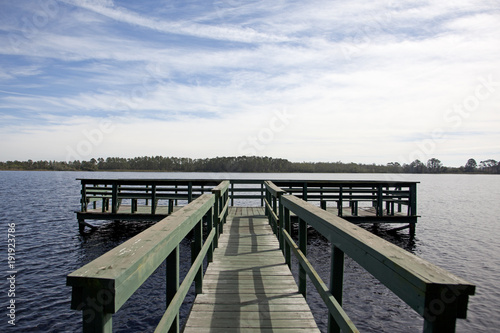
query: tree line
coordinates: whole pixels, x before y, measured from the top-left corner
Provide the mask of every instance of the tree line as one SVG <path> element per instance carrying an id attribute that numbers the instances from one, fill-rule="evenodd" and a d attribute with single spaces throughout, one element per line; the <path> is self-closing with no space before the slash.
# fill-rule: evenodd
<path id="1" fill-rule="evenodd" d="M 477 163 L 475 159 L 471 158 L 461 167 L 445 167 L 439 159 L 433 157 L 424 163 L 418 159 L 408 164 L 401 164 L 397 162 L 390 162 L 385 165 L 335 162 L 291 162 L 286 159 L 254 156 L 220 157 L 200 159 L 154 156 L 145 156 L 141 157 L 127 158 L 113 157 L 93 159 L 86 161 L 77 160 L 68 162 L 54 161 L 14 161 L 0 162 L 0 170 L 42 170 L 65 171 L 154 171 L 177 172 L 275 172 L 320 173 L 479 173 L 500 174 L 500 162 L 490 159 Z"/>

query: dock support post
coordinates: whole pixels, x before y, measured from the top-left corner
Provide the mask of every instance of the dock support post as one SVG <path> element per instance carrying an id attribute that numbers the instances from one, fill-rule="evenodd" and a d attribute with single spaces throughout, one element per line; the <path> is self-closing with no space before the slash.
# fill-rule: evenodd
<path id="1" fill-rule="evenodd" d="M 179 245 L 167 256 L 166 263 L 166 304 L 167 308 L 175 296 L 179 287 Z M 169 333 L 179 333 L 179 315 L 178 313 L 172 324 L 170 328 Z"/>
<path id="2" fill-rule="evenodd" d="M 376 211 L 377 209 L 376 215 L 379 217 L 383 216 L 383 203 L 382 186 L 379 184 L 377 187 L 377 206 Z"/>
<path id="3" fill-rule="evenodd" d="M 188 203 L 190 203 L 193 199 L 193 193 L 192 186 L 192 182 L 189 182 L 188 185 Z"/>
<path id="4" fill-rule="evenodd" d="M 157 200 L 156 199 L 156 184 L 153 184 L 152 187 L 151 211 L 151 214 L 154 215 L 155 215 L 156 211 Z"/>
<path id="5" fill-rule="evenodd" d="M 343 283 L 344 263 L 344 252 L 332 244 L 331 247 L 331 259 L 330 282 L 330 290 L 335 299 L 336 299 L 340 306 L 342 305 Z M 340 328 L 333 318 L 333 316 L 329 315 L 328 320 L 328 333 L 340 333 Z"/>
<path id="6" fill-rule="evenodd" d="M 82 308 L 83 312 L 83 333 L 112 333 L 112 313 L 105 313 L 96 309 L 95 301 L 94 304 L 87 304 Z M 93 298 L 94 301 L 96 300 Z"/>
<path id="7" fill-rule="evenodd" d="M 79 232 L 82 233 L 84 232 L 85 226 L 86 225 L 83 219 L 79 219 L 78 222 L 79 228 Z"/>
<path id="8" fill-rule="evenodd" d="M 261 183 L 261 187 L 260 198 L 261 203 L 260 205 L 261 207 L 264 206 L 264 185 L 265 184 Z"/>
<path id="9" fill-rule="evenodd" d="M 115 214 L 117 213 L 118 209 L 118 185 L 115 181 L 112 185 L 112 213 Z"/>
<path id="10" fill-rule="evenodd" d="M 285 218 L 285 209 L 282 203 L 281 202 L 281 197 L 280 195 L 278 199 L 279 205 L 278 225 L 278 238 L 280 246 L 281 251 L 284 253 L 284 245 L 285 243 L 283 235 L 283 226 Z"/>
<path id="11" fill-rule="evenodd" d="M 217 192 L 213 194 L 215 194 L 215 198 L 213 210 L 213 222 L 215 229 L 216 234 L 215 235 L 213 242 L 213 247 L 214 249 L 218 247 L 218 239 L 220 235 L 220 222 L 221 224 L 220 217 L 220 205 L 221 197 L 220 192 Z"/>
<path id="12" fill-rule="evenodd" d="M 192 243 L 191 260 L 191 264 L 193 264 L 201 250 L 203 245 L 203 224 L 201 219 L 194 228 L 194 239 Z M 203 266 L 201 266 L 198 271 L 195 278 L 195 293 L 200 295 L 203 291 L 202 285 L 203 283 Z"/>
<path id="13" fill-rule="evenodd" d="M 207 236 L 211 233 L 214 226 L 214 208 L 212 205 L 212 208 L 208 211 L 206 216 L 207 222 Z M 209 263 L 213 262 L 213 252 L 215 248 L 214 246 L 215 244 L 215 239 L 211 242 L 210 248 L 207 253 L 207 262 Z M 214 236 L 217 237 L 217 235 Z"/>
<path id="14" fill-rule="evenodd" d="M 234 184 L 235 183 L 231 182 L 231 206 L 234 206 Z"/>
<path id="15" fill-rule="evenodd" d="M 341 217 L 343 216 L 343 187 L 341 186 L 339 186 L 339 193 L 338 210 L 338 216 Z"/>
<path id="16" fill-rule="evenodd" d="M 299 248 L 303 255 L 307 257 L 307 223 L 303 220 L 299 218 Z M 305 269 L 299 263 L 299 273 L 298 271 L 299 279 L 299 291 L 306 299 L 307 287 L 307 275 Z"/>
<path id="17" fill-rule="evenodd" d="M 284 239 L 284 237 L 282 233 L 282 237 L 284 248 L 284 253 L 285 261 L 289 268 L 291 269 L 291 252 L 290 245 Z M 283 227 L 289 235 L 291 230 L 290 221 L 290 210 L 285 208 L 284 213 L 284 225 Z"/>

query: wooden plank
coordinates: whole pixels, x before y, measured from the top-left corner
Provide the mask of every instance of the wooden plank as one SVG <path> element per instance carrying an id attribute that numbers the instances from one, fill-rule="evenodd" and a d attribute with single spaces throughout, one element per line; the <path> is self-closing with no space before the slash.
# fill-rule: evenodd
<path id="1" fill-rule="evenodd" d="M 219 237 L 219 246 L 214 252 L 213 261 L 207 268 L 203 282 L 203 294 L 197 295 L 190 315 L 184 328 L 184 332 L 222 331 L 227 332 L 267 332 L 319 332 L 308 305 L 302 295 L 298 293 L 298 289 L 292 274 L 286 264 L 279 247 L 279 243 L 273 233 L 262 208 L 238 207 L 231 207 L 225 227 L 227 231 Z"/>

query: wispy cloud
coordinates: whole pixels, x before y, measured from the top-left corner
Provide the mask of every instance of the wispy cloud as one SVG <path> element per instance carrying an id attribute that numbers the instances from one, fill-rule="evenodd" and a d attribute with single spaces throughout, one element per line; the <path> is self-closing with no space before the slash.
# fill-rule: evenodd
<path id="1" fill-rule="evenodd" d="M 0 111 L 0 139 L 6 143 L 0 151 L 1 159 L 44 157 L 55 159 L 65 159 L 67 146 L 76 147 L 85 137 L 82 131 L 96 129 L 103 120 L 112 120 L 116 127 L 85 157 L 113 155 L 174 154 L 195 157 L 252 152 L 297 160 L 335 160 L 383 163 L 413 156 L 424 140 L 433 140 L 433 148 L 420 155 L 439 158 L 448 164 L 462 164 L 455 147 L 463 147 L 463 153 L 485 159 L 500 152 L 492 142 L 497 139 L 499 97 L 500 11 L 492 1 L 462 1 L 450 3 L 416 2 L 374 2 L 276 1 L 271 3 L 258 0 L 241 3 L 233 1 L 149 3 L 149 2 L 82 1 L 29 1 L 4 4 L 0 26 Z M 282 130 L 272 132 L 272 141 L 267 137 L 277 110 L 287 110 L 293 117 Z M 259 135 L 264 137 L 256 148 L 241 149 Z M 35 142 L 55 145 L 50 151 L 31 148 Z M 490 80 L 488 87 L 478 88 L 482 80 Z M 143 148 L 146 141 L 159 143 Z M 455 111 L 458 104 L 466 111 Z M 447 134 L 436 138 L 436 131 Z M 160 142 L 168 142 L 168 150 Z"/>

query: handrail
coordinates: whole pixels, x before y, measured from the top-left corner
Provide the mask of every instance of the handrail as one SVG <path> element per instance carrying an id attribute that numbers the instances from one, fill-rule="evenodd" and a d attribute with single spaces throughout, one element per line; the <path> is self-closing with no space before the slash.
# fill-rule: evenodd
<path id="1" fill-rule="evenodd" d="M 269 220 L 272 229 L 275 235 L 279 238 L 279 234 L 278 232 L 280 223 L 279 218 L 279 210 L 278 203 L 279 205 L 280 196 L 287 192 L 278 187 L 271 181 L 264 181 L 264 186 L 266 191 L 265 193 L 265 197 L 264 201 L 265 205 L 265 213 Z"/>
<path id="2" fill-rule="evenodd" d="M 313 282 L 319 289 L 320 295 L 325 296 L 321 281 L 306 259 L 307 230 L 306 224 L 310 225 L 330 241 L 332 245 L 332 254 L 330 292 L 329 296 L 334 296 L 338 304 L 342 305 L 342 294 L 344 254 L 349 256 L 390 289 L 424 318 L 424 332 L 455 332 L 456 318 L 466 318 L 468 297 L 475 293 L 475 286 L 464 280 L 382 239 L 363 229 L 356 226 L 333 214 L 291 195 L 282 195 L 280 200 L 284 210 L 282 217 L 284 221 L 280 226 L 280 236 L 286 239 L 284 250 L 286 262 L 290 264 L 290 249 L 299 257 L 299 268 L 306 271 Z M 328 331 L 339 332 L 341 328 L 349 323 L 342 320 L 338 326 L 335 321 L 342 317 L 342 313 L 334 310 L 335 304 L 327 303 L 331 318 Z M 299 218 L 299 248 L 290 237 L 290 215 L 291 211 Z M 305 295 L 305 279 L 299 271 L 299 287 Z"/>
<path id="3" fill-rule="evenodd" d="M 363 201 L 372 202 L 377 216 L 380 217 L 384 216 L 384 204 L 388 215 L 394 215 L 394 206 L 397 205 L 397 211 L 401 213 L 403 205 L 407 207 L 407 215 L 410 217 L 417 217 L 416 188 L 418 182 L 400 181 L 363 181 L 341 180 L 326 180 L 322 181 L 318 180 L 273 180 L 275 185 L 285 190 L 290 194 L 295 195 L 305 201 L 319 201 L 324 209 L 327 201 L 334 201 L 337 203 L 338 215 L 342 217 L 342 208 L 343 202 L 349 202 L 353 212 L 353 215 L 357 215 L 358 202 Z"/>
<path id="4" fill-rule="evenodd" d="M 156 224 L 67 276 L 67 285 L 72 287 L 72 298 L 71 309 L 83 310 L 83 332 L 112 332 L 112 322 L 111 315 L 120 309 L 126 301 L 158 267 L 166 258 L 167 262 L 167 296 L 168 308 L 161 322 L 162 327 L 172 326 L 174 331 L 179 332 L 178 314 L 180 306 L 191 283 L 195 281 L 197 293 L 201 292 L 202 280 L 202 263 L 206 254 L 210 260 L 213 248 L 212 243 L 217 234 L 218 224 L 218 219 L 213 219 L 216 194 L 203 194 L 186 206 L 170 215 Z M 179 244 L 191 230 L 194 230 L 194 264 L 179 288 Z M 207 228 L 209 234 L 202 247 L 203 218 L 207 217 Z"/>
<path id="5" fill-rule="evenodd" d="M 230 181 L 226 180 L 220 183 L 219 185 L 212 189 L 212 193 L 216 196 L 215 201 L 214 209 L 214 213 L 215 225 L 217 225 L 216 232 L 216 236 L 214 240 L 214 248 L 218 247 L 218 239 L 220 234 L 223 233 L 223 227 L 225 223 L 228 214 L 229 200 L 229 191 Z"/>

